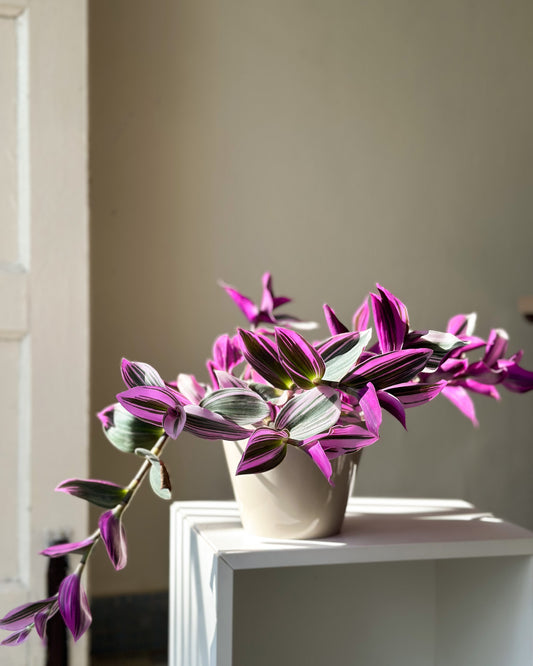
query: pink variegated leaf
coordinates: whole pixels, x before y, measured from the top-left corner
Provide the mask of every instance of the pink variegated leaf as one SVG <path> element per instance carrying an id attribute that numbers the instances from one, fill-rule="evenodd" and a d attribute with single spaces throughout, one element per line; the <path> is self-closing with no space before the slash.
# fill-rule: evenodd
<path id="1" fill-rule="evenodd" d="M 411 331 L 405 337 L 404 344 L 404 348 L 414 349 L 419 348 L 431 349 L 432 354 L 426 366 L 425 371 L 433 371 L 437 369 L 445 359 L 448 356 L 453 352 L 465 347 L 467 343 L 451 333 L 431 330 L 425 331 Z"/>
<path id="2" fill-rule="evenodd" d="M 185 413 L 183 407 L 184 398 L 176 391 L 168 387 L 148 386 L 140 386 L 131 388 L 116 395 L 117 399 L 122 406 L 135 417 L 153 425 L 161 426 L 169 436 L 175 439 L 179 435 L 185 424 Z"/>
<path id="3" fill-rule="evenodd" d="M 499 400 L 500 399 L 500 395 L 497 389 L 494 385 L 484 384 L 473 379 L 466 377 L 468 378 L 461 379 L 459 385 L 463 386 L 471 392 L 486 396 L 494 399 Z"/>
<path id="4" fill-rule="evenodd" d="M 206 391 L 206 386 L 197 381 L 196 377 L 191 374 L 179 373 L 177 377 L 177 389 L 181 395 L 194 404 L 198 404 L 205 397 Z"/>
<path id="5" fill-rule="evenodd" d="M 448 385 L 442 389 L 442 395 L 446 397 L 453 404 L 477 427 L 479 424 L 476 417 L 474 403 L 463 386 L 454 386 Z"/>
<path id="6" fill-rule="evenodd" d="M 370 445 L 378 441 L 379 437 L 376 433 L 372 433 L 360 424 L 350 424 L 348 425 L 338 425 L 333 428 L 325 435 L 317 438 L 330 461 L 340 456 L 352 453 L 360 449 Z M 309 440 L 303 443 L 305 447 L 312 440 Z"/>
<path id="7" fill-rule="evenodd" d="M 332 467 L 327 455 L 322 447 L 320 442 L 317 442 L 312 445 L 303 449 L 311 458 L 320 471 L 324 476 L 330 485 L 334 485 L 331 480 L 332 474 Z"/>
<path id="8" fill-rule="evenodd" d="M 362 410 L 367 428 L 374 435 L 379 435 L 379 430 L 382 420 L 382 412 L 376 390 L 373 385 L 370 383 L 359 392 L 359 404 Z"/>
<path id="9" fill-rule="evenodd" d="M 259 312 L 259 308 L 254 304 L 252 300 L 242 294 L 232 287 L 220 281 L 219 284 L 227 293 L 244 315 L 249 322 L 253 324 L 256 323 L 257 316 Z"/>
<path id="10" fill-rule="evenodd" d="M 532 372 L 520 367 L 517 363 L 512 363 L 506 370 L 504 378 L 502 382 L 503 386 L 512 392 L 521 393 L 527 392 L 533 389 L 533 372 Z"/>
<path id="11" fill-rule="evenodd" d="M 324 362 L 316 350 L 300 335 L 296 332 L 288 329 L 276 328 L 275 334 L 279 360 L 286 371 L 295 383 L 300 387 L 306 389 L 313 388 L 320 380 L 324 374 L 326 369 Z"/>
<path id="12" fill-rule="evenodd" d="M 381 352 L 385 352 L 396 351 L 402 349 L 405 337 L 409 329 L 409 322 L 407 310 L 404 304 L 390 292 L 377 284 L 378 294 L 370 294 L 374 319 L 379 346 Z"/>
<path id="13" fill-rule="evenodd" d="M 425 384 L 418 382 L 408 382 L 387 388 L 388 393 L 398 398 L 405 408 L 409 408 L 419 406 L 428 403 L 441 393 L 448 383 L 443 380 L 432 384 Z"/>
<path id="14" fill-rule="evenodd" d="M 52 618 L 59 610 L 59 604 L 57 598 L 52 605 L 48 608 L 43 610 L 36 614 L 34 621 L 35 628 L 37 633 L 43 642 L 46 638 L 46 628 L 48 620 Z"/>
<path id="15" fill-rule="evenodd" d="M 99 523 L 100 533 L 110 559 L 116 570 L 121 570 L 127 565 L 127 554 L 126 533 L 120 515 L 113 511 L 107 511 L 100 516 Z"/>
<path id="16" fill-rule="evenodd" d="M 85 590 L 81 584 L 80 578 L 78 573 L 74 573 L 64 578 L 60 585 L 58 595 L 59 609 L 65 623 L 76 641 L 86 632 L 92 622 L 92 618 Z"/>
<path id="17" fill-rule="evenodd" d="M 221 370 L 215 370 L 214 372 L 220 389 L 229 388 L 241 388 L 245 389 L 248 388 L 248 383 L 229 373 Z"/>
<path id="18" fill-rule="evenodd" d="M 53 544 L 45 549 L 39 554 L 52 558 L 61 557 L 68 554 L 82 554 L 87 552 L 91 548 L 95 541 L 94 537 L 89 537 L 79 542 Z"/>
<path id="19" fill-rule="evenodd" d="M 282 389 L 287 389 L 293 386 L 294 382 L 280 362 L 276 345 L 271 339 L 264 335 L 241 329 L 237 330 L 243 344 L 243 352 L 246 360 L 259 374 L 262 378 L 277 388 Z"/>
<path id="20" fill-rule="evenodd" d="M 406 416 L 405 409 L 399 399 L 388 392 L 380 389 L 377 394 L 381 407 L 399 421 L 406 430 Z"/>
<path id="21" fill-rule="evenodd" d="M 500 359 L 503 359 L 507 351 L 509 336 L 503 329 L 492 329 L 489 336 L 484 355 L 482 359 L 486 366 L 491 367 L 495 366 Z"/>
<path id="22" fill-rule="evenodd" d="M 0 619 L 0 629 L 12 631 L 18 631 L 23 629 L 32 623 L 36 614 L 43 610 L 48 609 L 55 603 L 55 596 L 50 598 L 34 602 L 27 603 L 17 607 L 7 613 L 4 617 Z"/>
<path id="23" fill-rule="evenodd" d="M 138 386 L 164 386 L 165 384 L 157 371 L 147 363 L 127 361 L 124 357 L 121 362 L 121 372 L 123 380 L 128 387 L 131 388 Z"/>
<path id="24" fill-rule="evenodd" d="M 356 311 L 353 316 L 352 322 L 352 326 L 354 331 L 362 331 L 367 329 L 370 316 L 370 309 L 368 303 L 368 296 Z"/>
<path id="25" fill-rule="evenodd" d="M 54 490 L 66 493 L 89 502 L 97 506 L 105 508 L 113 508 L 123 500 L 127 492 L 127 489 L 114 483 L 108 481 L 91 479 L 77 479 L 73 478 L 62 481 Z"/>
<path id="26" fill-rule="evenodd" d="M 471 313 L 467 315 L 459 314 L 454 316 L 448 321 L 447 332 L 457 336 L 472 336 L 474 332 L 477 318 L 477 313 Z"/>
<path id="27" fill-rule="evenodd" d="M 337 317 L 334 311 L 328 304 L 324 304 L 323 307 L 324 315 L 330 332 L 332 336 L 334 336 L 345 333 L 349 333 L 349 330 Z"/>
<path id="28" fill-rule="evenodd" d="M 217 338 L 213 346 L 213 355 L 214 367 L 220 370 L 231 371 L 242 359 L 242 354 L 239 343 L 235 341 L 228 334 L 223 334 Z"/>
<path id="29" fill-rule="evenodd" d="M 1 646 L 17 646 L 25 642 L 31 632 L 32 627 L 30 626 L 22 629 L 11 634 L 5 639 L 0 643 Z"/>
<path id="30" fill-rule="evenodd" d="M 352 388 L 360 388 L 371 382 L 377 389 L 381 389 L 411 380 L 424 369 L 432 353 L 429 349 L 415 349 L 413 350 L 403 350 L 385 353 L 368 359 L 360 364 L 351 372 L 342 379 L 342 384 Z"/>
<path id="31" fill-rule="evenodd" d="M 280 432 L 270 428 L 258 428 L 250 437 L 237 468 L 236 473 L 238 475 L 264 472 L 274 468 L 282 462 L 286 455 L 287 447 L 287 433 Z"/>

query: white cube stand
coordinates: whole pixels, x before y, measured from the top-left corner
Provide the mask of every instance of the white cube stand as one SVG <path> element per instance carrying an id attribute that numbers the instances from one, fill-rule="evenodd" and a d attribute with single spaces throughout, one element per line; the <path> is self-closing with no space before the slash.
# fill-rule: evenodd
<path id="1" fill-rule="evenodd" d="M 459 500 L 351 498 L 341 534 L 330 538 L 311 541 L 281 541 L 255 538 L 242 530 L 235 502 L 176 502 L 171 507 L 169 666 L 440 666 L 533 666 L 533 534 Z"/>

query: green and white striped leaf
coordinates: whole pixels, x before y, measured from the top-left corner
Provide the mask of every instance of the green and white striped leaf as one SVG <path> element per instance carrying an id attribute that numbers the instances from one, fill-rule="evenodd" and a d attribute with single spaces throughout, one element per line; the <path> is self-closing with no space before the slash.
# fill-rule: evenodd
<path id="1" fill-rule="evenodd" d="M 138 456 L 145 457 L 151 463 L 151 467 L 149 475 L 150 486 L 156 495 L 165 500 L 171 500 L 171 486 L 169 474 L 162 460 L 146 449 L 139 448 L 134 451 Z"/>
<path id="2" fill-rule="evenodd" d="M 427 363 L 425 370 L 427 372 L 435 371 L 437 369 L 444 358 L 450 351 L 466 346 L 467 342 L 461 340 L 453 334 L 434 330 L 430 330 L 419 335 L 415 331 L 407 335 L 405 346 L 409 348 L 424 348 L 432 350 L 432 354 Z M 411 336 L 414 339 L 410 340 Z"/>
<path id="3" fill-rule="evenodd" d="M 229 419 L 241 425 L 250 425 L 264 419 L 271 413 L 268 404 L 256 393 L 248 389 L 235 387 L 222 389 L 213 392 L 201 401 L 200 406 Z"/>
<path id="4" fill-rule="evenodd" d="M 124 498 L 128 489 L 107 481 L 88 479 L 67 479 L 59 484 L 55 491 L 64 492 L 89 502 L 97 506 L 109 509 L 118 505 Z"/>
<path id="5" fill-rule="evenodd" d="M 356 364 L 362 352 L 369 342 L 372 335 L 372 330 L 368 329 L 359 333 L 350 333 L 337 335 L 324 343 L 319 347 L 319 351 L 325 362 L 326 370 L 322 379 L 328 381 L 340 381 Z"/>
<path id="6" fill-rule="evenodd" d="M 128 453 L 133 453 L 138 447 L 152 448 L 160 437 L 164 434 L 163 428 L 148 423 L 136 418 L 117 402 L 114 407 L 111 417 L 112 423 L 107 427 L 104 426 L 104 432 L 107 438 L 118 450 Z"/>
<path id="7" fill-rule="evenodd" d="M 275 429 L 279 431 L 288 430 L 291 439 L 302 440 L 327 432 L 329 428 L 336 424 L 341 412 L 341 402 L 340 397 L 336 391 L 328 387 L 319 387 L 300 394 L 289 400 L 279 413 L 275 422 Z"/>

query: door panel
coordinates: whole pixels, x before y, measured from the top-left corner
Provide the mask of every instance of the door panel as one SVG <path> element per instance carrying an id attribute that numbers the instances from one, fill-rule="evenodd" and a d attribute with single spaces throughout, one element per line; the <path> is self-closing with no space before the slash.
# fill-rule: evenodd
<path id="1" fill-rule="evenodd" d="M 59 481 L 68 476 L 86 476 L 88 464 L 88 282 L 87 145 L 86 6 L 83 0 L 14 0 L 9 5 L 0 3 L 0 378 L 0 462 L 0 525 L 4 536 L 0 549 L 0 615 L 17 605 L 46 596 L 47 559 L 37 555 L 55 535 L 83 538 L 88 530 L 86 505 L 52 491 Z M 20 648 L 0 648 L 1 666 L 43 666 L 46 652 L 35 634 Z M 87 664 L 87 638 L 71 647 L 72 666 Z"/>

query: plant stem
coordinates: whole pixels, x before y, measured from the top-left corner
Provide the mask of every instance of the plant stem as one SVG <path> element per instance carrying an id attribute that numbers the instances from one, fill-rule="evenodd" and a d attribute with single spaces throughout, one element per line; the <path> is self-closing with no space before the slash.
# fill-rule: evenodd
<path id="1" fill-rule="evenodd" d="M 139 488 L 151 466 L 150 460 L 146 459 L 127 487 L 127 492 L 122 502 L 113 509 L 119 516 L 125 511 L 131 500 Z M 92 553 L 93 549 L 101 538 L 100 528 L 97 528 L 91 536 L 95 539 L 90 548 L 84 553 L 79 563 L 76 571 L 82 572 L 88 559 Z M 157 442 L 151 450 L 152 454 L 158 457 L 161 454 L 168 439 L 168 435 L 164 434 Z"/>
<path id="2" fill-rule="evenodd" d="M 151 463 L 147 458 L 127 487 L 127 493 L 124 499 L 118 507 L 118 511 L 121 513 L 125 510 L 131 500 L 139 488 L 147 473 L 151 467 Z M 151 450 L 151 452 L 154 456 L 159 457 L 163 450 L 168 439 L 168 435 L 164 434 L 157 442 Z"/>

